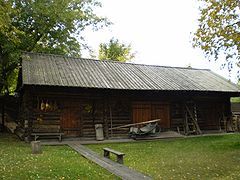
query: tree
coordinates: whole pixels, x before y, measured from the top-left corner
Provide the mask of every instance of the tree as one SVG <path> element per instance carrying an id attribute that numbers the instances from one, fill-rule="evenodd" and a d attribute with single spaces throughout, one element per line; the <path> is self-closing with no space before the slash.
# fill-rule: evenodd
<path id="1" fill-rule="evenodd" d="M 236 0 L 198 0 L 201 4 L 200 11 L 200 17 L 198 20 L 199 26 L 193 37 L 193 46 L 201 48 L 209 59 L 210 60 L 216 60 L 220 58 L 220 57 L 224 57 L 226 61 L 223 66 L 227 65 L 229 72 L 234 67 L 239 66 L 240 60 L 240 2 Z"/>
<path id="2" fill-rule="evenodd" d="M 135 53 L 131 53 L 132 49 L 131 45 L 127 45 L 119 42 L 119 40 L 117 39 L 112 38 L 109 42 L 110 43 L 101 43 L 99 46 L 99 57 L 97 57 L 101 60 L 112 60 L 116 61 L 125 62 L 130 60 L 134 58 L 135 57 Z"/>
<path id="3" fill-rule="evenodd" d="M 81 56 L 80 51 L 83 46 L 85 48 L 84 39 L 80 33 L 88 27 L 92 27 L 93 30 L 97 30 L 110 24 L 108 19 L 97 16 L 93 11 L 93 7 L 101 7 L 101 4 L 95 0 L 40 0 L 42 1 L 34 0 L 4 0 L 0 2 L 0 80 L 0 93 L 8 94 L 13 81 L 16 77 L 17 71 L 19 66 L 21 53 L 24 51 L 61 54 L 71 56 Z"/>

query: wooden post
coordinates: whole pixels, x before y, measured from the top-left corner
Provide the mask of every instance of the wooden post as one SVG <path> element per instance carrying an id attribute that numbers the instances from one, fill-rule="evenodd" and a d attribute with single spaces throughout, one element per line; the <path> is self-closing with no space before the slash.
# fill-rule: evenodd
<path id="1" fill-rule="evenodd" d="M 109 138 L 109 134 L 108 130 L 109 130 L 108 126 L 107 111 L 107 104 L 106 100 L 107 102 L 106 98 L 104 98 L 104 102 L 102 103 L 104 103 L 103 108 L 103 116 L 104 130 L 105 138 L 108 139 Z"/>
<path id="2" fill-rule="evenodd" d="M 24 114 L 24 121 L 25 137 L 25 141 L 26 141 L 30 142 L 28 141 L 30 140 L 33 126 L 32 117 L 33 106 L 31 90 L 26 90 L 23 97 Z"/>
<path id="3" fill-rule="evenodd" d="M 83 136 L 83 125 L 84 119 L 83 112 L 83 108 L 81 105 L 80 111 L 81 115 L 80 113 L 80 129 L 81 127 L 80 132 L 80 136 Z M 60 131 L 61 132 L 63 132 L 61 128 Z M 94 127 L 94 124 L 93 125 Z M 60 125 L 60 127 L 61 127 L 61 126 Z"/>
<path id="4" fill-rule="evenodd" d="M 121 164 L 123 164 L 123 155 L 117 155 L 117 162 Z"/>
<path id="5" fill-rule="evenodd" d="M 113 124 L 112 119 L 112 112 L 111 103 L 109 103 L 109 107 L 110 119 L 111 123 L 110 121 L 111 125 L 111 138 L 113 135 L 113 128 L 112 130 L 113 126 L 112 128 Z"/>
<path id="6" fill-rule="evenodd" d="M 110 152 L 106 150 L 104 150 L 104 157 L 109 158 L 110 158 Z"/>
<path id="7" fill-rule="evenodd" d="M 42 152 L 41 148 L 41 144 L 40 141 L 32 141 L 31 144 L 32 150 L 32 154 L 41 154 Z"/>
<path id="8" fill-rule="evenodd" d="M 188 135 L 189 133 L 188 119 L 187 111 L 185 113 L 185 117 L 184 122 L 185 120 L 184 125 L 184 129 L 185 133 L 184 131 L 185 135 Z"/>

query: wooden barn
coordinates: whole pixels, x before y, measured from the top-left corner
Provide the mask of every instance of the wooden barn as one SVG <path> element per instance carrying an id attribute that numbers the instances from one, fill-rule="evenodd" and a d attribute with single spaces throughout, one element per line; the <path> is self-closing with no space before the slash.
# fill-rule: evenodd
<path id="1" fill-rule="evenodd" d="M 103 124 L 104 134 L 105 138 L 116 136 L 127 135 L 128 130 L 124 129 L 117 129 L 111 130 L 112 127 L 156 119 L 162 119 L 159 123 L 162 130 L 171 130 L 190 131 L 190 119 L 197 123 L 201 131 L 208 130 L 219 130 L 223 126 L 221 121 L 224 117 L 231 115 L 230 97 L 235 97 L 240 95 L 240 91 L 236 85 L 231 83 L 222 77 L 206 69 L 202 69 L 171 67 L 116 62 L 112 61 L 105 61 L 77 58 L 73 58 L 57 55 L 29 53 L 25 53 L 22 57 L 22 68 L 18 86 L 21 97 L 20 123 L 25 130 L 25 136 L 28 137 L 34 132 L 49 132 L 62 131 L 66 137 L 95 137 L 95 124 Z"/>

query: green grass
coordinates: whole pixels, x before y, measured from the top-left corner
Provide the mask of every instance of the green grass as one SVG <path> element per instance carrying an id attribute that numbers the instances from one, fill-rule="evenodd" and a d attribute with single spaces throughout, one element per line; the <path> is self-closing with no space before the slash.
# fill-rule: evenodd
<path id="1" fill-rule="evenodd" d="M 240 134 L 230 134 L 232 135 L 210 136 L 189 138 L 173 140 L 163 140 L 147 142 L 126 143 L 95 145 L 88 145 L 88 147 L 102 154 L 102 147 L 109 147 L 124 153 L 126 154 L 124 163 L 129 167 L 151 176 L 155 179 L 240 179 Z"/>
<path id="2" fill-rule="evenodd" d="M 87 146 L 102 155 L 102 147 L 109 147 L 122 152 L 126 154 L 124 163 L 131 168 L 135 169 L 156 179 L 240 179 L 240 134 L 233 134 L 229 135 L 200 137 L 172 140 L 163 140 L 146 142 L 91 145 Z M 77 153 L 66 146 L 43 146 L 43 154 L 37 155 L 31 154 L 30 144 L 25 143 L 20 141 L 15 137 L 8 134 L 0 134 L 0 179 L 55 179 L 116 179 L 116 177 L 100 167 L 82 157 Z"/>
<path id="3" fill-rule="evenodd" d="M 26 180 L 31 179 L 52 179 L 115 179 L 116 177 L 107 171 L 95 164 L 89 161 L 81 156 L 77 153 L 66 146 L 42 146 L 43 153 L 38 155 L 31 154 L 30 144 L 25 143 L 20 141 L 15 137 L 8 134 L 4 134 L 0 133 L 0 179 Z"/>
<path id="4" fill-rule="evenodd" d="M 240 102 L 240 98 L 238 97 L 233 97 L 230 99 L 231 103 L 239 103 Z"/>

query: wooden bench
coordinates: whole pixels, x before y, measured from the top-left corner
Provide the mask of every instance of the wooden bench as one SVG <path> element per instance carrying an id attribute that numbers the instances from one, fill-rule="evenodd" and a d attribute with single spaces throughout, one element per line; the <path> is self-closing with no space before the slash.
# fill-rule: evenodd
<path id="1" fill-rule="evenodd" d="M 110 153 L 112 153 L 116 155 L 117 157 L 117 162 L 121 164 L 123 164 L 123 157 L 125 154 L 114 150 L 109 148 L 103 148 L 104 152 L 104 157 L 109 158 L 110 158 Z"/>
<path id="2" fill-rule="evenodd" d="M 65 134 L 61 132 L 35 132 L 30 134 L 33 136 L 34 136 L 34 140 L 36 141 L 40 136 L 44 136 L 53 137 L 58 137 L 59 141 L 62 141 L 62 136 Z"/>

